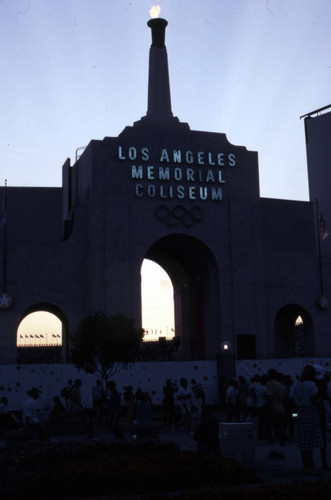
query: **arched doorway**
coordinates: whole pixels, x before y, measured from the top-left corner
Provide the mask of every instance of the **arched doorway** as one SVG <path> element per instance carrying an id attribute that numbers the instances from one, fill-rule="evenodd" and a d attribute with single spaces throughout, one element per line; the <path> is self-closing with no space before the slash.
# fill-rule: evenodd
<path id="1" fill-rule="evenodd" d="M 145 259 L 142 264 L 141 273 L 142 315 L 142 326 L 145 330 L 144 341 L 157 341 L 160 337 L 169 340 L 175 336 L 174 321 L 174 311 L 173 288 L 170 278 L 161 266 L 152 261 Z"/>
<path id="2" fill-rule="evenodd" d="M 219 337 L 219 322 L 218 317 L 219 311 L 218 289 L 217 281 L 219 276 L 215 259 L 208 247 L 196 238 L 180 234 L 176 234 L 161 239 L 154 243 L 144 257 L 159 264 L 169 276 L 173 285 L 174 293 L 175 333 L 180 340 L 179 358 L 183 360 L 216 359 L 217 355 L 217 341 Z"/>
<path id="3" fill-rule="evenodd" d="M 49 363 L 62 362 L 66 360 L 67 346 L 67 322 L 62 312 L 58 308 L 48 304 L 39 304 L 28 308 L 21 317 L 17 330 L 17 361 L 24 363 Z"/>
<path id="4" fill-rule="evenodd" d="M 291 304 L 286 306 L 285 306 L 277 313 L 274 324 L 275 344 L 275 356 L 282 358 L 286 357 L 309 356 L 314 355 L 314 347 L 313 324 L 309 313 L 302 307 L 296 304 Z"/>

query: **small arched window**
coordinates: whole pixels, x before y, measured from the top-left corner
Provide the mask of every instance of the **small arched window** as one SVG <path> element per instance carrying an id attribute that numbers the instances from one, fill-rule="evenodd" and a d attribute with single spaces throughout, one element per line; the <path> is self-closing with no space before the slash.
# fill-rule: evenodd
<path id="1" fill-rule="evenodd" d="M 20 323 L 17 332 L 17 363 L 58 363 L 62 361 L 62 322 L 56 315 L 47 311 L 40 310 L 32 312 L 24 317 Z"/>
<path id="2" fill-rule="evenodd" d="M 314 355 L 314 347 L 313 324 L 309 314 L 304 308 L 297 304 L 290 304 L 285 306 L 277 313 L 274 324 L 275 330 L 275 357 L 286 357 L 309 356 Z"/>

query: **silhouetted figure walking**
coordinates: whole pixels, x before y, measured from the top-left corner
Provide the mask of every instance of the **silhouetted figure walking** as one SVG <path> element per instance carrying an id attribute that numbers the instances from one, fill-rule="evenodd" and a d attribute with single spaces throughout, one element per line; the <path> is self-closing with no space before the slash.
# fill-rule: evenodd
<path id="1" fill-rule="evenodd" d="M 302 460 L 305 475 L 317 475 L 313 457 L 313 452 L 315 448 L 322 448 L 323 442 L 318 412 L 315 403 L 317 399 L 318 388 L 315 382 L 316 372 L 312 365 L 306 365 L 302 371 L 299 381 L 293 385 L 289 394 L 293 398 L 297 408 L 298 417 L 297 418 L 297 432 L 298 444 Z"/>
<path id="2" fill-rule="evenodd" d="M 178 388 L 176 384 L 169 379 L 167 379 L 164 388 L 163 386 L 164 402 L 164 408 L 163 423 L 165 424 L 174 425 L 175 421 L 174 417 L 175 405 L 175 393 L 178 392 Z"/>

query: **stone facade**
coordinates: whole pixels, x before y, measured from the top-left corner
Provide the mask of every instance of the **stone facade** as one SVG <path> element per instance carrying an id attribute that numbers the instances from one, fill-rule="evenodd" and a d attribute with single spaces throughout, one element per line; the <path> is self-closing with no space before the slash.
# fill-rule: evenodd
<path id="1" fill-rule="evenodd" d="M 141 264 L 146 257 L 162 266 L 171 278 L 174 289 L 175 330 L 181 341 L 179 360 L 218 360 L 223 342 L 229 342 L 232 350 L 245 359 L 245 353 L 278 357 L 319 353 L 329 350 L 330 311 L 321 309 L 317 302 L 321 295 L 321 275 L 319 271 L 318 233 L 315 201 L 305 202 L 261 198 L 259 192 L 258 154 L 243 147 L 230 144 L 225 134 L 195 131 L 172 115 L 170 98 L 167 54 L 165 44 L 157 38 L 150 48 L 148 107 L 147 115 L 124 129 L 120 136 L 91 141 L 73 166 L 68 159 L 63 166 L 63 186 L 58 188 L 7 187 L 6 247 L 1 245 L 1 262 L 5 262 L 6 291 L 13 297 L 13 305 L 0 311 L 0 357 L 15 364 L 17 329 L 20 321 L 29 313 L 36 310 L 47 310 L 57 315 L 63 323 L 63 361 L 67 360 L 70 334 L 74 332 L 82 318 L 98 310 L 111 314 L 123 312 L 141 322 Z M 330 290 L 330 269 L 323 284 L 323 294 Z M 149 23 L 153 31 L 158 29 L 158 21 Z M 298 316 L 304 321 L 300 327 L 294 326 Z M 314 179 L 314 194 L 318 189 L 318 182 Z M 325 213 L 331 212 L 325 200 Z M 0 191 L 1 200 L 4 195 L 3 187 Z"/>

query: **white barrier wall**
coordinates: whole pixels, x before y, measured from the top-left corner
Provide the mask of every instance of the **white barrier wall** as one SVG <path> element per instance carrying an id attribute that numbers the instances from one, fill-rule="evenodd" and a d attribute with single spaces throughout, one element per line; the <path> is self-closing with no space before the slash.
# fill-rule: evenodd
<path id="1" fill-rule="evenodd" d="M 27 391 L 33 387 L 38 387 L 41 391 L 42 406 L 46 409 L 51 407 L 53 396 L 60 395 L 61 389 L 67 384 L 67 380 L 80 378 L 82 382 L 81 392 L 84 406 L 92 406 L 92 388 L 98 376 L 87 374 L 82 370 L 78 370 L 70 364 L 32 365 L 0 365 L 0 397 L 7 396 L 9 410 L 21 410 L 23 401 L 27 398 Z M 154 405 L 162 405 L 163 395 L 163 387 L 167 378 L 179 381 L 181 377 L 185 377 L 190 382 L 193 377 L 204 387 L 207 405 L 219 404 L 217 365 L 216 361 L 193 361 L 191 362 L 160 362 L 136 363 L 133 367 L 121 371 L 111 378 L 116 381 L 119 392 L 123 395 L 123 388 L 128 385 L 132 385 L 134 392 L 139 388 L 150 393 Z M 236 361 L 236 376 L 243 375 L 247 381 L 256 373 L 261 375 L 267 373 L 269 368 L 274 368 L 285 375 L 290 375 L 294 382 L 306 364 L 319 364 L 327 371 L 331 371 L 331 358 L 296 358 L 292 359 L 244 360 Z"/>
<path id="2" fill-rule="evenodd" d="M 90 407 L 92 403 L 92 388 L 98 376 L 87 374 L 82 370 L 78 370 L 69 364 L 31 365 L 0 365 L 0 398 L 5 395 L 8 400 L 8 410 L 22 410 L 22 404 L 27 397 L 27 391 L 33 387 L 41 389 L 41 406 L 45 409 L 51 408 L 53 396 L 60 395 L 61 390 L 67 383 L 68 379 L 80 378 L 82 382 L 81 392 L 84 406 Z M 123 388 L 129 385 L 133 387 L 134 392 L 140 387 L 143 391 L 147 391 L 151 395 L 153 404 L 162 406 L 163 394 L 163 387 L 167 378 L 179 381 L 181 377 L 186 377 L 190 385 L 192 377 L 203 386 L 206 396 L 207 404 L 217 404 L 218 400 L 217 379 L 217 366 L 215 361 L 196 361 L 194 362 L 160 362 L 136 363 L 133 367 L 119 372 L 112 379 L 116 381 L 119 392 L 123 395 Z"/>
<path id="3" fill-rule="evenodd" d="M 236 376 L 243 375 L 247 381 L 256 374 L 262 375 L 267 373 L 270 368 L 273 368 L 277 371 L 285 375 L 290 375 L 294 383 L 300 376 L 303 368 L 307 365 L 321 365 L 325 371 L 331 373 L 331 358 L 317 358 L 301 357 L 303 358 L 279 359 L 249 360 L 244 360 L 236 361 Z"/>

